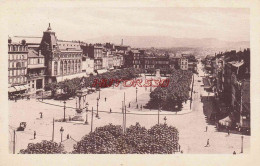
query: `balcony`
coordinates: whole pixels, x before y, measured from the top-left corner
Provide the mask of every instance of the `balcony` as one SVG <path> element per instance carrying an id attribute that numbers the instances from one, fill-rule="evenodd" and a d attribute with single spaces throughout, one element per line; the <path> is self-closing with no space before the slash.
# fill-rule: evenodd
<path id="1" fill-rule="evenodd" d="M 31 74 L 27 74 L 27 77 L 32 78 L 44 76 L 44 73 L 35 73 Z"/>

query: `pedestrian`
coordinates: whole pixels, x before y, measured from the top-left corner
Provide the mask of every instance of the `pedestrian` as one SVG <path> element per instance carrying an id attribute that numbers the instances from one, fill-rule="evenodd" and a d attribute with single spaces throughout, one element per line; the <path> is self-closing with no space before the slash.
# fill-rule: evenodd
<path id="1" fill-rule="evenodd" d="M 138 103 L 136 108 L 138 109 L 139 108 L 138 105 Z"/>
<path id="2" fill-rule="evenodd" d="M 40 112 L 40 118 L 43 118 L 43 114 L 44 113 Z"/>
<path id="3" fill-rule="evenodd" d="M 71 138 L 70 137 L 68 133 L 67 135 L 67 139 Z"/>
<path id="4" fill-rule="evenodd" d="M 36 139 L 36 131 L 34 131 L 34 139 Z"/>
<path id="5" fill-rule="evenodd" d="M 17 97 L 15 95 L 15 102 L 17 102 Z"/>
<path id="6" fill-rule="evenodd" d="M 230 135 L 230 129 L 228 129 L 228 135 Z"/>
<path id="7" fill-rule="evenodd" d="M 236 155 L 236 152 L 234 150 L 233 155 Z"/>
<path id="8" fill-rule="evenodd" d="M 210 146 L 209 142 L 209 138 L 207 141 L 207 143 L 205 147 L 209 147 Z"/>
<path id="9" fill-rule="evenodd" d="M 181 146 L 179 144 L 179 148 L 178 146 L 179 149 L 179 153 L 180 152 Z"/>
<path id="10" fill-rule="evenodd" d="M 208 128 L 208 126 L 206 126 L 206 131 L 204 132 L 207 132 Z"/>
<path id="11" fill-rule="evenodd" d="M 140 107 L 142 111 L 143 106 L 141 105 Z"/>
<path id="12" fill-rule="evenodd" d="M 129 103 L 129 109 L 130 107 L 130 101 Z"/>
<path id="13" fill-rule="evenodd" d="M 110 112 L 111 114 L 112 110 L 110 107 Z"/>
<path id="14" fill-rule="evenodd" d="M 106 99 L 107 99 L 105 96 L 105 101 L 106 103 Z"/>

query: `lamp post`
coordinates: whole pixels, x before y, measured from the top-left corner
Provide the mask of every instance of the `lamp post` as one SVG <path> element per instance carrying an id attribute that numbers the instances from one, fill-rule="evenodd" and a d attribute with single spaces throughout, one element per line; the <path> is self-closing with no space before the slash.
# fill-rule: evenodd
<path id="1" fill-rule="evenodd" d="M 159 103 L 158 112 L 158 124 L 159 126 L 159 122 L 160 110 L 160 105 Z"/>
<path id="2" fill-rule="evenodd" d="M 98 112 L 99 100 L 99 98 L 97 98 L 97 112 L 96 117 L 99 119 L 100 118 Z"/>
<path id="3" fill-rule="evenodd" d="M 243 153 L 243 140 L 244 136 L 242 134 L 241 139 L 241 153 Z"/>
<path id="4" fill-rule="evenodd" d="M 137 103 L 137 98 L 138 88 L 136 86 L 136 101 Z"/>
<path id="5" fill-rule="evenodd" d="M 89 124 L 88 121 L 88 105 L 89 105 L 87 101 L 86 106 L 86 119 L 85 124 L 88 125 Z"/>
<path id="6" fill-rule="evenodd" d="M 78 108 L 77 105 L 77 96 L 76 99 L 76 110 Z"/>
<path id="7" fill-rule="evenodd" d="M 100 98 L 100 94 L 101 88 L 99 88 L 99 100 Z"/>
<path id="8" fill-rule="evenodd" d="M 65 117 L 66 105 L 66 101 L 62 102 L 64 103 L 64 117 L 63 121 L 65 122 L 66 121 Z"/>
<path id="9" fill-rule="evenodd" d="M 62 143 L 62 138 L 64 130 L 62 126 L 60 129 L 61 137 L 61 141 Z"/>

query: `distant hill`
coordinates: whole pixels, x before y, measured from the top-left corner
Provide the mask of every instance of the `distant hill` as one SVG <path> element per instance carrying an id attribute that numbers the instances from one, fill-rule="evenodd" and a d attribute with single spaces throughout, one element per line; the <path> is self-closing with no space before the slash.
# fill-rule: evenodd
<path id="1" fill-rule="evenodd" d="M 88 39 L 87 38 L 86 42 L 91 43 L 102 43 L 109 42 L 117 44 L 121 44 L 121 39 L 123 39 L 124 43 L 124 45 L 129 45 L 132 47 L 144 48 L 153 47 L 159 48 L 165 47 L 163 48 L 178 47 L 188 47 L 215 48 L 231 48 L 236 49 L 243 48 L 247 48 L 251 47 L 249 41 L 238 41 L 232 42 L 228 41 L 224 41 L 214 38 L 203 38 L 199 39 L 191 38 L 177 38 L 165 36 L 104 36 L 96 38 Z"/>

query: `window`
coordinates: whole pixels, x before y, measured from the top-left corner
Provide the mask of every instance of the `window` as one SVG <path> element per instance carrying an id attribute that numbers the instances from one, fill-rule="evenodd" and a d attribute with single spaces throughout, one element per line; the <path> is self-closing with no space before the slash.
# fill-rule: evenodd
<path id="1" fill-rule="evenodd" d="M 67 61 L 65 61 L 64 64 L 64 74 L 68 73 L 67 72 Z"/>
<path id="2" fill-rule="evenodd" d="M 70 72 L 71 68 L 71 62 L 69 60 L 68 65 L 68 73 L 71 73 L 71 70 Z"/>
<path id="3" fill-rule="evenodd" d="M 17 68 L 20 68 L 21 67 L 21 63 L 19 62 L 17 62 L 16 65 Z"/>
<path id="4" fill-rule="evenodd" d="M 63 61 L 61 61 L 60 64 L 60 72 L 62 76 L 63 74 Z"/>
<path id="5" fill-rule="evenodd" d="M 57 71 L 58 63 L 56 62 L 54 62 L 54 75 L 57 75 Z"/>

